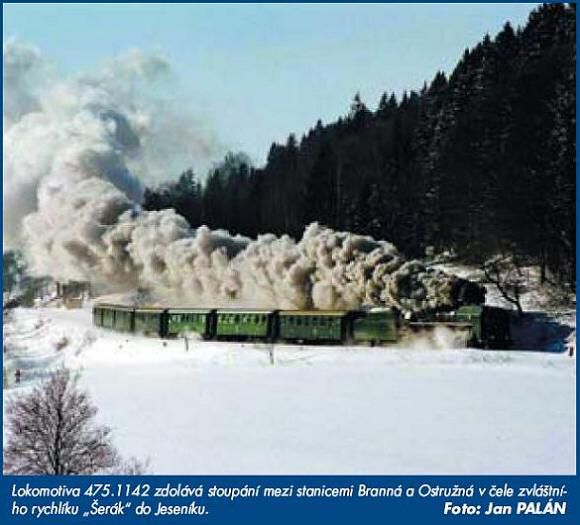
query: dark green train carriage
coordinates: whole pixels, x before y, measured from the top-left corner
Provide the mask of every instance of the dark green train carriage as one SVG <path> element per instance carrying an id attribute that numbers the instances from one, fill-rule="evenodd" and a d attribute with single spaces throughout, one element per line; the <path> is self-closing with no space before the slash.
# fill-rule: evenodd
<path id="1" fill-rule="evenodd" d="M 93 321 L 96 326 L 126 332 L 130 332 L 134 331 L 134 315 L 133 308 L 128 306 L 116 305 L 101 304 L 93 306 Z"/>
<path id="2" fill-rule="evenodd" d="M 274 334 L 274 317 L 276 312 L 271 310 L 217 310 L 215 314 L 216 316 L 216 327 L 215 334 L 217 338 L 224 339 L 247 339 L 268 340 L 273 338 Z"/>
<path id="3" fill-rule="evenodd" d="M 115 309 L 114 314 L 114 328 L 119 331 L 128 332 L 134 331 L 134 309 L 131 307 L 124 307 L 120 306 Z"/>
<path id="4" fill-rule="evenodd" d="M 117 307 L 113 305 L 104 305 L 100 307 L 101 311 L 101 326 L 104 328 L 115 329 L 115 312 Z"/>
<path id="5" fill-rule="evenodd" d="M 134 331 L 149 336 L 154 336 L 165 337 L 167 333 L 167 322 L 166 309 L 153 307 L 139 307 L 134 309 Z"/>
<path id="6" fill-rule="evenodd" d="M 93 306 L 92 315 L 93 320 L 93 324 L 98 327 L 103 327 L 103 317 L 105 313 L 105 308 L 103 305 L 97 304 Z"/>
<path id="7" fill-rule="evenodd" d="M 346 340 L 349 336 L 349 312 L 345 311 L 297 311 L 280 311 L 278 315 L 278 336 L 281 340 L 292 341 L 319 342 L 337 342 Z"/>
<path id="8" fill-rule="evenodd" d="M 210 339 L 215 332 L 215 310 L 208 309 L 181 308 L 183 309 L 167 309 L 167 337 L 175 337 L 184 333 L 193 333 L 197 334 L 205 339 Z"/>
<path id="9" fill-rule="evenodd" d="M 399 337 L 398 322 L 399 316 L 396 310 L 389 308 L 385 308 L 361 312 L 353 313 L 352 318 L 352 338 L 355 343 L 367 343 L 372 345 L 386 343 L 396 343 Z"/>

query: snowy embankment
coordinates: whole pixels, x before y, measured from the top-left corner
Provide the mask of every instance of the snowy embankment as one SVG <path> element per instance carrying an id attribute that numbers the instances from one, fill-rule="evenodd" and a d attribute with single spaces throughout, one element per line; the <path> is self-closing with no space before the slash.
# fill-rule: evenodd
<path id="1" fill-rule="evenodd" d="M 113 428 L 115 441 L 122 453 L 151 460 L 150 472 L 160 474 L 260 473 L 493 474 L 569 474 L 575 472 L 575 359 L 559 354 L 465 350 L 427 350 L 326 347 L 273 346 L 273 365 L 267 345 L 191 341 L 187 352 L 183 340 L 165 341 L 117 334 L 91 327 L 90 310 L 14 309 L 4 331 L 8 349 L 4 359 L 11 375 L 17 366 L 23 370 L 23 384 L 4 390 L 5 398 L 27 389 L 50 368 L 62 363 L 81 371 L 81 384 L 89 390 L 99 410 L 99 418 Z"/>

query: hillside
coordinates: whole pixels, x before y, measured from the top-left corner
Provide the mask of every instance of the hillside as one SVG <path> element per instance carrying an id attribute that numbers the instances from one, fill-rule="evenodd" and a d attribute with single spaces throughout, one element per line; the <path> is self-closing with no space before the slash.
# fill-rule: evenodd
<path id="1" fill-rule="evenodd" d="M 478 263 L 497 253 L 510 253 L 524 264 L 538 266 L 540 281 L 575 287 L 575 4 L 545 4 L 532 11 L 525 27 L 514 28 L 508 23 L 494 38 L 486 34 L 476 46 L 466 50 L 449 76 L 439 72 L 421 88 L 398 96 L 386 91 L 373 111 L 356 94 L 348 114 L 327 125 L 319 121 L 299 139 L 292 133 L 285 144 L 272 144 L 265 167 L 254 168 L 243 154 L 230 155 L 210 172 L 204 185 L 192 170 L 185 171 L 176 182 L 148 190 L 144 204 L 146 209 L 174 208 L 195 227 L 201 224 L 251 236 L 268 232 L 299 237 L 307 224 L 315 220 L 333 228 L 389 240 L 410 256 L 423 256 L 427 247 L 456 252 L 461 259 Z"/>

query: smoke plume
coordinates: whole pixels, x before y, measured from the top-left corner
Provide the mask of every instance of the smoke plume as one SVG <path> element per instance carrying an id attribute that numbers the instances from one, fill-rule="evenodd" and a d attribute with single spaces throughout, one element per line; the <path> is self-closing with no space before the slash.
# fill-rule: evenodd
<path id="1" fill-rule="evenodd" d="M 355 308 L 365 305 L 395 305 L 408 311 L 452 306 L 456 278 L 427 270 L 419 261 L 407 261 L 391 243 L 310 224 L 298 242 L 287 236 L 261 235 L 255 241 L 202 227 L 193 230 L 175 211 L 144 212 L 140 207 L 145 177 L 158 177 L 170 170 L 171 162 L 183 162 L 183 168 L 215 152 L 215 141 L 199 123 L 167 110 L 169 105 L 157 102 L 148 90 L 167 75 L 170 67 L 162 59 L 135 51 L 114 59 L 94 74 L 62 80 L 55 78 L 37 50 L 13 40 L 4 43 L 4 139 L 5 245 L 22 248 L 34 272 L 61 280 L 83 280 L 104 284 L 112 290 L 148 289 L 167 303 L 212 306 L 227 305 L 290 308 Z"/>
<path id="2" fill-rule="evenodd" d="M 98 194 L 102 191 L 117 202 L 125 200 L 128 209 L 141 201 L 144 183 L 162 179 L 175 174 L 184 166 L 198 165 L 217 155 L 219 146 L 212 135 L 197 118 L 188 114 L 185 108 L 160 97 L 158 93 L 170 79 L 170 67 L 162 58 L 134 50 L 114 58 L 93 73 L 61 78 L 36 48 L 10 38 L 3 45 L 4 71 L 4 109 L 3 114 L 5 247 L 14 248 L 28 242 L 36 243 L 38 235 L 50 243 L 51 232 L 30 231 L 41 223 L 61 239 L 68 233 L 60 230 L 62 220 L 69 222 L 54 206 L 57 202 L 68 207 L 81 205 L 80 193 L 90 201 L 93 196 L 104 206 L 105 197 Z M 34 220 L 28 221 L 30 215 L 38 215 Z M 26 221 L 31 223 L 26 233 Z"/>

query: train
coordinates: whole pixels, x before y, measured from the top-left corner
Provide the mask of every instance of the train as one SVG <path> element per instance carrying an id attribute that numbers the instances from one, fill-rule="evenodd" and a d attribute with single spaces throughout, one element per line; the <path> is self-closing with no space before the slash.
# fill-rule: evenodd
<path id="1" fill-rule="evenodd" d="M 451 312 L 433 312 L 420 315 L 400 312 L 397 308 L 375 308 L 356 310 L 283 310 L 192 308 L 133 306 L 97 303 L 93 307 L 93 322 L 96 327 L 123 332 L 140 334 L 167 339 L 182 337 L 197 337 L 204 340 L 233 341 L 281 342 L 307 344 L 347 344 L 376 346 L 401 345 L 419 335 L 428 337 L 436 333 L 438 328 L 447 328 L 463 346 L 496 349 L 506 349 L 512 347 L 510 310 L 479 304 L 464 305 Z"/>

